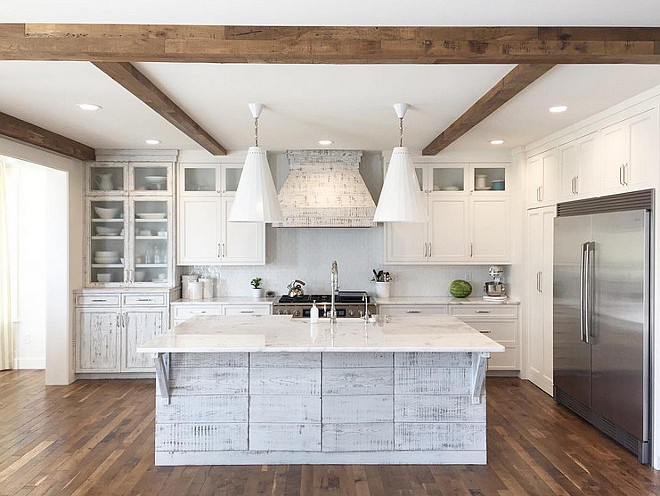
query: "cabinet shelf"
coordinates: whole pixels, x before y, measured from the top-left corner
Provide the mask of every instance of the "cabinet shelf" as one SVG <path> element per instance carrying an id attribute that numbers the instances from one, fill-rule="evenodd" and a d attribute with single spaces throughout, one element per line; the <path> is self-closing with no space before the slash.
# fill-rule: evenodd
<path id="1" fill-rule="evenodd" d="M 138 240 L 166 240 L 169 238 L 166 236 L 135 236 L 135 239 Z"/>
<path id="2" fill-rule="evenodd" d="M 168 221 L 168 219 L 166 218 L 164 219 L 135 219 L 135 222 L 138 223 L 167 223 Z"/>
<path id="3" fill-rule="evenodd" d="M 124 221 L 124 219 L 106 219 L 94 218 L 90 221 L 97 223 L 97 222 L 104 223 L 123 223 Z"/>
<path id="4" fill-rule="evenodd" d="M 135 267 L 138 268 L 165 268 L 169 265 L 165 264 L 136 264 Z"/>
<path id="5" fill-rule="evenodd" d="M 122 264 L 91 264 L 91 267 L 94 268 L 122 268 L 125 266 Z"/>
<path id="6" fill-rule="evenodd" d="M 91 237 L 91 239 L 96 240 L 124 240 L 124 236 L 110 236 L 96 235 Z"/>

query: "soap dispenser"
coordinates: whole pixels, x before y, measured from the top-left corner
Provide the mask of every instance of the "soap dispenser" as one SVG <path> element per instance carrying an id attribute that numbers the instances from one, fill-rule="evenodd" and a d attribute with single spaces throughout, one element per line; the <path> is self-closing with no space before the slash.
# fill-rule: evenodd
<path id="1" fill-rule="evenodd" d="M 314 299 L 313 304 L 313 305 L 310 310 L 310 323 L 314 324 L 319 322 L 319 311 Z"/>

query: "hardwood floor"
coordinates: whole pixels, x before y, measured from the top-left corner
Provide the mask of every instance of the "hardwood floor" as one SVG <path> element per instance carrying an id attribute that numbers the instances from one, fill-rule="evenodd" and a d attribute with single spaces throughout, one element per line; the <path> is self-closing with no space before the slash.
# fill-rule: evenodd
<path id="1" fill-rule="evenodd" d="M 489 462 L 487 466 L 356 466 L 154 467 L 153 462 L 153 420 L 154 384 L 149 380 L 79 381 L 69 386 L 45 388 L 43 371 L 6 371 L 0 373 L 0 495 L 233 495 L 339 495 L 343 496 L 406 495 L 581 495 L 635 495 L 660 494 L 660 472 L 640 465 L 633 456 L 564 409 L 555 405 L 551 398 L 526 381 L 504 378 L 488 378 L 488 438 Z"/>

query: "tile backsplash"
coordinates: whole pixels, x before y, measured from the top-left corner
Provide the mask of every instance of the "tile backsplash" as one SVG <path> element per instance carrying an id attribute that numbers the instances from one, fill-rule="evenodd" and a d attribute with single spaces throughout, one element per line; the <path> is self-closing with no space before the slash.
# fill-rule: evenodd
<path id="1" fill-rule="evenodd" d="M 288 228 L 266 228 L 266 266 L 193 266 L 180 268 L 183 274 L 193 273 L 216 278 L 216 296 L 241 296 L 250 294 L 250 280 L 257 276 L 263 279 L 262 285 L 267 291 L 271 290 L 278 294 L 286 293 L 286 286 L 292 279 L 300 279 L 306 282 L 305 290 L 306 294 L 330 292 L 330 268 L 333 260 L 338 261 L 340 290 L 366 290 L 372 294 L 376 290 L 370 281 L 372 277 L 372 269 L 389 271 L 393 278 L 391 296 L 449 296 L 448 288 L 452 280 L 468 278 L 472 282 L 474 295 L 481 295 L 484 282 L 490 279 L 488 275 L 488 266 L 405 266 L 383 266 L 383 225 L 372 228 L 320 229 Z"/>

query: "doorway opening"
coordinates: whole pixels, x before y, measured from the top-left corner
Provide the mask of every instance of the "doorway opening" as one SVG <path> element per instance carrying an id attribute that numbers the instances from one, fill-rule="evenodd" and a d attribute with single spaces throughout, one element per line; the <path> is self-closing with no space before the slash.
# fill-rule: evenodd
<path id="1" fill-rule="evenodd" d="M 6 164 L 6 197 L 9 237 L 12 330 L 14 346 L 13 369 L 46 369 L 46 384 L 57 383 L 64 362 L 68 357 L 68 353 L 62 354 L 62 347 L 70 344 L 61 342 L 61 337 L 68 334 L 70 302 L 69 304 L 68 172 L 1 155 L 0 159 Z"/>

